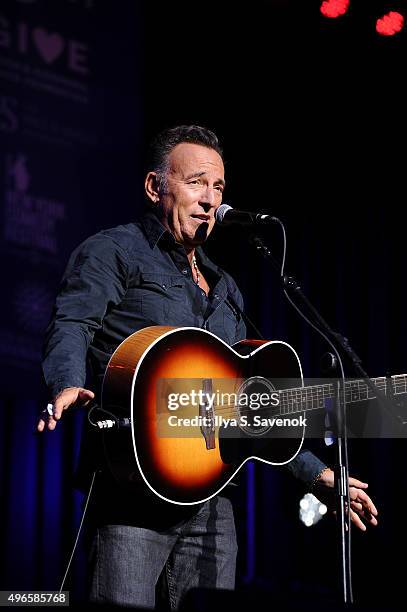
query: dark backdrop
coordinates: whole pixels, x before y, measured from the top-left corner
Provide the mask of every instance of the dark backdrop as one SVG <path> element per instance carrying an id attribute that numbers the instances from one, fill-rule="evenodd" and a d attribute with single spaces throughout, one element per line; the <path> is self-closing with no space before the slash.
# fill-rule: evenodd
<path id="1" fill-rule="evenodd" d="M 405 265 L 405 74 L 406 32 L 387 38 L 377 36 L 374 19 L 391 8 L 406 8 L 399 2 L 353 0 L 348 15 L 333 21 L 321 17 L 318 1 L 262 0 L 240 5 L 207 1 L 203 4 L 98 0 L 7 0 L 0 7 L 0 189 L 2 205 L 1 245 L 3 277 L 0 356 L 2 369 L 1 418 L 1 589 L 58 589 L 79 524 L 82 496 L 71 489 L 71 475 L 77 459 L 82 414 L 68 416 L 58 430 L 39 439 L 32 434 L 38 411 L 48 399 L 41 383 L 39 364 L 42 337 L 68 254 L 83 238 L 105 227 L 133 220 L 142 208 L 143 153 L 149 137 L 165 126 L 194 122 L 215 129 L 224 144 L 227 178 L 225 200 L 240 209 L 267 210 L 284 219 L 288 240 L 287 266 L 331 325 L 347 336 L 371 376 L 407 371 L 404 344 L 406 336 L 404 269 Z M 287 476 L 263 465 L 246 466 L 235 504 L 240 539 L 239 586 L 248 585 L 259 589 L 322 592 L 335 588 L 337 573 L 334 520 L 326 517 L 312 529 L 302 526 L 297 515 L 302 489 Z M 367 533 L 353 533 L 354 590 L 359 599 L 372 595 L 375 599 L 402 592 L 403 564 L 395 558 L 407 543 L 401 508 L 406 485 L 405 440 L 354 440 L 349 444 L 351 473 L 366 480 L 380 512 L 380 527 Z M 247 311 L 266 337 L 287 340 L 300 352 L 306 376 L 320 375 L 320 359 L 327 347 L 284 300 L 275 277 L 247 243 L 243 231 L 215 229 L 206 249 L 235 278 L 243 291 Z M 77 599 L 83 596 L 84 557 L 81 545 L 68 584 Z M 273 226 L 266 237 L 277 256 L 281 251 L 281 234 Z M 333 451 L 317 444 L 317 454 L 332 463 Z"/>

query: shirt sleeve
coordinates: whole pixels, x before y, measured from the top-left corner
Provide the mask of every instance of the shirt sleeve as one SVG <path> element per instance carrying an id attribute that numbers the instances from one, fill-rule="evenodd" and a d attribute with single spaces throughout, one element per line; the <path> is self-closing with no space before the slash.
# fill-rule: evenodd
<path id="1" fill-rule="evenodd" d="M 297 456 L 284 467 L 295 477 L 302 481 L 308 488 L 311 488 L 317 476 L 328 466 L 324 463 L 310 451 L 306 449 L 301 449 Z"/>
<path id="2" fill-rule="evenodd" d="M 102 327 L 105 314 L 110 305 L 119 304 L 125 292 L 128 273 L 128 265 L 126 253 L 110 236 L 101 233 L 89 238 L 72 253 L 63 277 L 50 322 L 45 333 L 42 367 L 45 381 L 53 397 L 64 388 L 74 386 L 84 387 L 86 378 L 86 357 L 88 348 L 96 331 Z"/>

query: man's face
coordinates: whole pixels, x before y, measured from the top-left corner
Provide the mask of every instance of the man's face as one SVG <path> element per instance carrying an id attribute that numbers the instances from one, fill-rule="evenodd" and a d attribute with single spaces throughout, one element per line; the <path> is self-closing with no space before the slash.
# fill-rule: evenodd
<path id="1" fill-rule="evenodd" d="M 161 221 L 173 234 L 178 242 L 191 249 L 205 241 L 214 227 L 215 221 L 215 211 L 221 204 L 224 187 L 224 166 L 220 155 L 214 150 L 201 145 L 189 143 L 180 143 L 169 153 L 169 165 L 166 188 L 163 193 L 159 193 L 159 212 Z"/>

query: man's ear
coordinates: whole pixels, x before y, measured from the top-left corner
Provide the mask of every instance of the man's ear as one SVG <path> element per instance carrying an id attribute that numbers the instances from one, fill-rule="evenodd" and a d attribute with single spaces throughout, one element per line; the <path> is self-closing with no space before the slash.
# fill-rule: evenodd
<path id="1" fill-rule="evenodd" d="M 156 172 L 149 172 L 145 179 L 145 190 L 147 197 L 151 200 L 154 205 L 159 201 L 159 186 L 158 177 Z"/>

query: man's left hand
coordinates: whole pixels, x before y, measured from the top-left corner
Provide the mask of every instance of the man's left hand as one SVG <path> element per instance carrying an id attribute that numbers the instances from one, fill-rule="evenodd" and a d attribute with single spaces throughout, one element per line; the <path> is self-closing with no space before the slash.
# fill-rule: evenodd
<path id="1" fill-rule="evenodd" d="M 360 529 L 365 532 L 367 528 L 365 523 L 375 526 L 379 523 L 376 519 L 378 512 L 373 502 L 364 490 L 368 488 L 368 484 L 350 476 L 349 478 L 349 488 L 351 511 L 350 509 L 351 521 Z M 316 484 L 315 493 L 316 497 L 321 497 L 322 502 L 324 497 L 329 498 L 329 505 L 332 506 L 332 496 L 334 485 L 334 471 L 328 468 L 322 472 Z"/>

